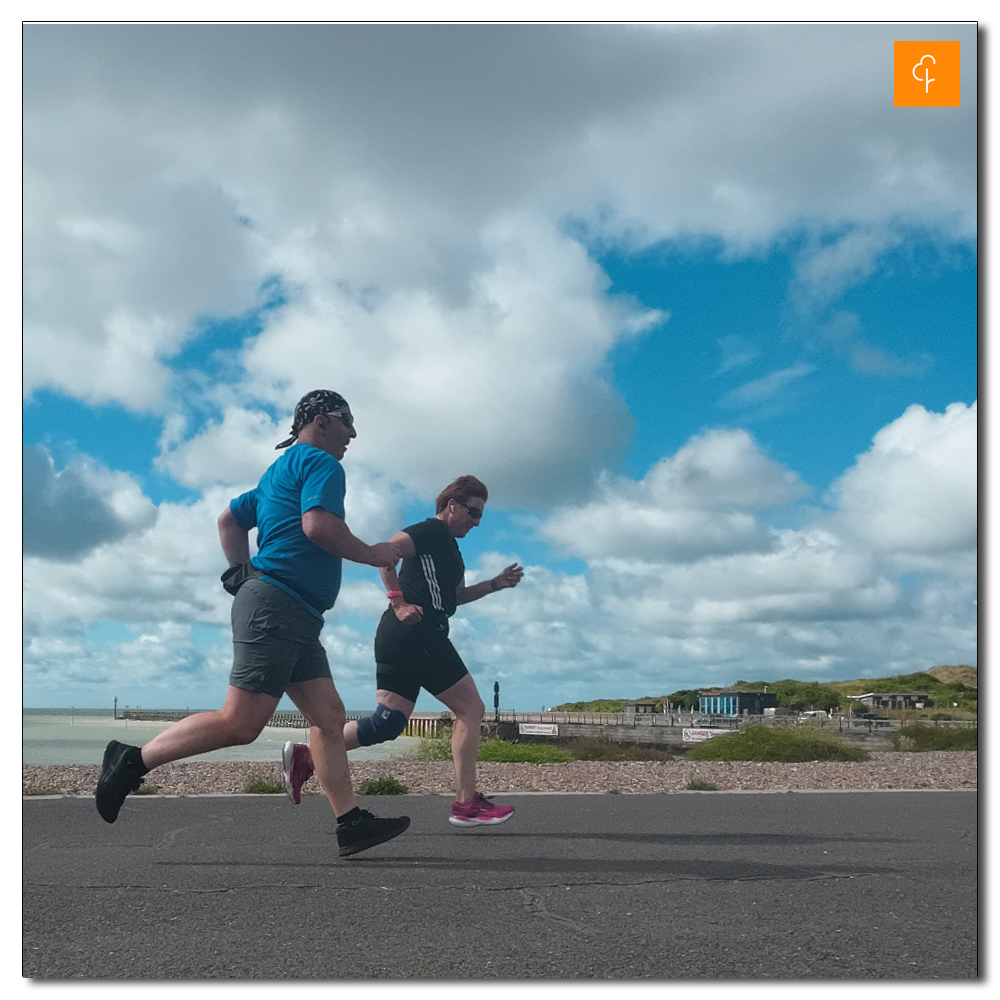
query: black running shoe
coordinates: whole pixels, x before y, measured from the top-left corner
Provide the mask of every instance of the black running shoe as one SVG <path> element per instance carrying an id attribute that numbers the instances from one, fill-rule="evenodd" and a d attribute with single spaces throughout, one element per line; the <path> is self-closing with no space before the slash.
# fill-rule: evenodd
<path id="1" fill-rule="evenodd" d="M 127 795 L 144 783 L 142 775 L 148 772 L 142 762 L 140 748 L 112 740 L 106 747 L 95 793 L 96 806 L 101 817 L 108 823 L 114 823 Z"/>
<path id="2" fill-rule="evenodd" d="M 369 810 L 359 810 L 360 816 L 352 823 L 338 824 L 337 835 L 340 856 L 344 857 L 352 855 L 387 841 L 401 834 L 408 828 L 410 821 L 409 817 L 388 818 L 375 817 Z"/>

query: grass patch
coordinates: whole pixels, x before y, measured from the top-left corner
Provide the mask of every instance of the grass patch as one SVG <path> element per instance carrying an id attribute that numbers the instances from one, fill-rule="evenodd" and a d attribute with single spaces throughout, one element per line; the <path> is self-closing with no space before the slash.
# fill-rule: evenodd
<path id="1" fill-rule="evenodd" d="M 355 789 L 358 795 L 389 795 L 406 794 L 409 790 L 407 786 L 391 775 L 381 775 L 375 778 L 371 778 L 361 781 Z"/>
<path id="2" fill-rule="evenodd" d="M 480 743 L 478 760 L 486 762 L 515 763 L 525 762 L 530 763 L 567 763 L 573 760 L 572 754 L 560 747 L 544 744 L 524 744 L 492 739 Z"/>
<path id="3" fill-rule="evenodd" d="M 893 749 L 918 752 L 946 750 L 978 751 L 978 727 L 942 727 L 916 724 L 903 727 L 892 737 Z"/>
<path id="4" fill-rule="evenodd" d="M 714 737 L 697 745 L 685 753 L 688 760 L 801 762 L 826 760 L 839 761 L 859 761 L 868 759 L 868 753 L 860 747 L 850 746 L 836 736 L 809 728 L 769 727 L 759 723 L 746 726 L 745 731 Z"/>
<path id="5" fill-rule="evenodd" d="M 280 779 L 254 777 L 247 780 L 243 790 L 249 794 L 276 794 L 284 792 L 284 786 Z"/>
<path id="6" fill-rule="evenodd" d="M 416 759 L 424 762 L 448 761 L 452 759 L 450 739 L 450 732 L 445 736 L 438 736 L 426 738 L 421 738 L 415 753 Z"/>
<path id="7" fill-rule="evenodd" d="M 23 788 L 23 796 L 44 796 L 59 795 L 63 794 L 61 790 L 52 786 L 46 786 L 30 785 L 27 787 Z"/>
<path id="8" fill-rule="evenodd" d="M 603 737 L 580 737 L 568 742 L 567 749 L 574 759 L 588 761 L 665 761 L 673 759 L 674 754 L 661 748 L 636 746 L 623 746 Z"/>
<path id="9" fill-rule="evenodd" d="M 699 779 L 693 779 L 687 783 L 686 788 L 688 790 L 703 791 L 714 791 L 718 790 L 718 786 L 711 782 Z"/>
<path id="10" fill-rule="evenodd" d="M 136 795 L 154 795 L 158 794 L 161 786 L 149 784 L 144 782 L 131 794 Z"/>

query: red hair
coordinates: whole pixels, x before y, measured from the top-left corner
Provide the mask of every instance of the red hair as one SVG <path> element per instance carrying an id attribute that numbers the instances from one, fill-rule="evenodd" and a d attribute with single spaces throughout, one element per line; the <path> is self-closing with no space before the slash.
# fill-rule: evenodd
<path id="1" fill-rule="evenodd" d="M 470 475 L 465 475 L 459 477 L 445 488 L 438 496 L 436 500 L 436 513 L 441 513 L 447 506 L 450 501 L 454 500 L 461 504 L 466 504 L 471 498 L 479 498 L 485 503 L 488 499 L 488 489 L 477 477 Z"/>

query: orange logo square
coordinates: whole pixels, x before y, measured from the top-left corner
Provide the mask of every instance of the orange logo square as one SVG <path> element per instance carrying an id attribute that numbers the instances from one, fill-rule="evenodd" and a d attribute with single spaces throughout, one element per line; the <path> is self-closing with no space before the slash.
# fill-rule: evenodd
<path id="1" fill-rule="evenodd" d="M 960 107 L 960 41 L 894 41 L 894 107 Z"/>

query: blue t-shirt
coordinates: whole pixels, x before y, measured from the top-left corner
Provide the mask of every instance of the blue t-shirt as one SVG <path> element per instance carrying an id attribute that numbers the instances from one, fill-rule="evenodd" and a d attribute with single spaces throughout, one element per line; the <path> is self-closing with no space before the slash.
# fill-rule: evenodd
<path id="1" fill-rule="evenodd" d="M 302 530 L 301 516 L 311 508 L 320 507 L 340 517 L 344 517 L 345 476 L 341 463 L 330 454 L 309 444 L 301 443 L 291 447 L 265 472 L 256 488 L 230 501 L 230 508 L 238 525 L 247 531 L 256 526 L 258 551 L 252 562 L 264 579 L 286 591 L 309 611 L 321 618 L 323 612 L 334 605 L 341 584 L 342 560 L 311 542 Z"/>

